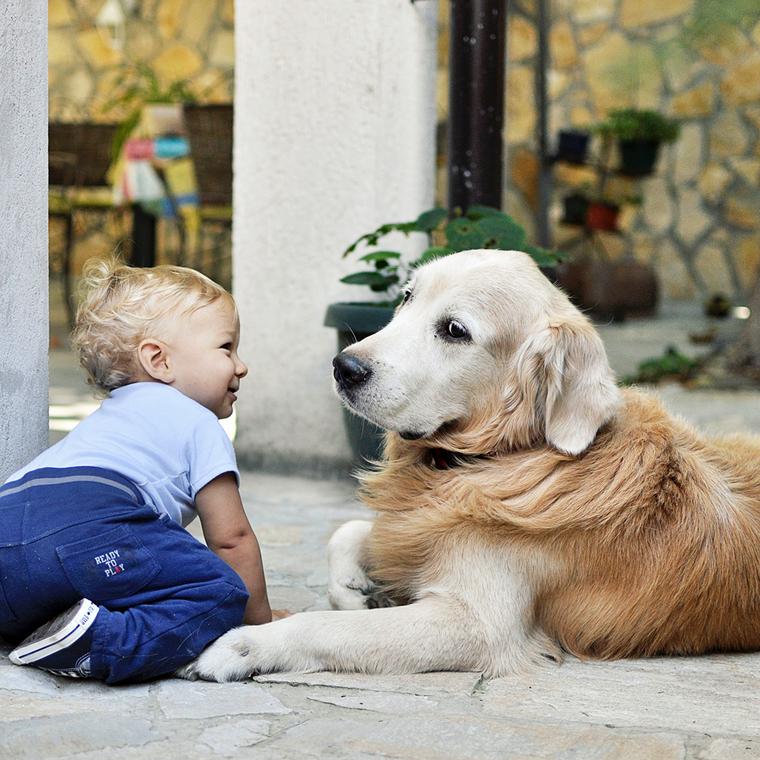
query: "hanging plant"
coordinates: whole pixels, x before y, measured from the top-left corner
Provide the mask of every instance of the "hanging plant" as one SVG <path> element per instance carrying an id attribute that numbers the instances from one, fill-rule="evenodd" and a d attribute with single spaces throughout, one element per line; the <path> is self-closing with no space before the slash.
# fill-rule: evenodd
<path id="1" fill-rule="evenodd" d="M 621 161 L 620 172 L 632 176 L 644 176 L 653 173 L 658 157 L 660 144 L 674 142 L 680 134 L 680 126 L 678 122 L 668 118 L 656 111 L 632 109 L 619 109 L 611 111 L 603 122 L 595 126 L 595 131 L 608 139 L 617 139 L 620 151 Z"/>

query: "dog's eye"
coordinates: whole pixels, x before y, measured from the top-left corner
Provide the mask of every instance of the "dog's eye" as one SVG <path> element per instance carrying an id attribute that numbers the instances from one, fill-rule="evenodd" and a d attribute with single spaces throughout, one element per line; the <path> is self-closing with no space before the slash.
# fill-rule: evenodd
<path id="1" fill-rule="evenodd" d="M 411 300 L 412 296 L 412 291 L 413 290 L 409 289 L 405 291 L 404 292 L 402 302 L 402 304 L 406 304 L 407 302 Z"/>
<path id="2" fill-rule="evenodd" d="M 459 322 L 455 320 L 449 320 L 446 326 L 446 333 L 448 337 L 457 340 L 470 340 L 470 335 L 467 329 Z"/>

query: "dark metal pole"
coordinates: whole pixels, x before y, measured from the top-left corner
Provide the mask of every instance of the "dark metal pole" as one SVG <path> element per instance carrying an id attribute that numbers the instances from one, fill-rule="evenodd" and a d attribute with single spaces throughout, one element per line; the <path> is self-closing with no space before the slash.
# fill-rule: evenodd
<path id="1" fill-rule="evenodd" d="M 538 245 L 547 248 L 551 247 L 551 235 L 548 217 L 551 191 L 552 171 L 552 164 L 548 146 L 548 110 L 546 76 L 549 64 L 549 23 L 547 5 L 547 0 L 538 0 L 537 16 L 538 38 L 538 51 L 536 63 L 536 99 L 538 115 L 538 132 L 537 136 L 540 167 L 539 172 L 538 203 L 536 224 Z"/>
<path id="2" fill-rule="evenodd" d="M 138 202 L 132 205 L 133 214 L 132 237 L 133 244 L 130 265 L 140 267 L 151 267 L 155 265 L 156 251 L 156 231 L 157 223 L 156 216 L 146 212 Z"/>
<path id="3" fill-rule="evenodd" d="M 451 0 L 449 118 L 448 157 L 448 204 L 450 209 L 459 208 L 465 210 L 474 203 L 502 208 L 503 158 L 502 137 L 504 97 L 507 0 Z"/>

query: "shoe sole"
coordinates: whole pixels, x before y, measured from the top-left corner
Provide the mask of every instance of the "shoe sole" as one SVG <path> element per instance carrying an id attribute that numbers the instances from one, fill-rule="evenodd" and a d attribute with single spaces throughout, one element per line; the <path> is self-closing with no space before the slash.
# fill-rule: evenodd
<path id="1" fill-rule="evenodd" d="M 98 606 L 88 600 L 83 600 L 83 608 L 77 611 L 72 620 L 55 633 L 18 647 L 11 652 L 9 656 L 10 661 L 17 665 L 31 664 L 58 651 L 64 649 L 86 632 L 93 623 L 99 610 Z"/>

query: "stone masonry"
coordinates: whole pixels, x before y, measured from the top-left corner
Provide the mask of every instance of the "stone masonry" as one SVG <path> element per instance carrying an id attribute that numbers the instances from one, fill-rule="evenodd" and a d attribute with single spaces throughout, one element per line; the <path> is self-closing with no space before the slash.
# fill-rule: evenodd
<path id="1" fill-rule="evenodd" d="M 626 205 L 622 219 L 625 236 L 602 235 L 601 242 L 613 258 L 630 254 L 655 266 L 667 298 L 686 299 L 721 292 L 743 301 L 760 264 L 760 86 L 760 21 L 715 37 L 709 44 L 686 45 L 683 31 L 700 0 L 553 0 L 551 10 L 549 91 L 551 135 L 564 127 L 586 127 L 602 118 L 610 108 L 634 106 L 657 109 L 682 121 L 681 139 L 663 150 L 656 175 L 637 182 L 618 180 L 610 192 L 620 198 L 640 198 L 640 205 Z M 229 102 L 232 98 L 234 58 L 234 0 L 143 0 L 127 21 L 124 45 L 120 50 L 94 22 L 103 0 L 49 0 L 50 50 L 50 118 L 66 120 L 119 120 L 125 109 L 102 109 L 119 92 L 116 84 L 126 61 L 147 63 L 164 84 L 183 78 L 200 102 Z M 513 0 L 508 38 L 505 208 L 532 230 L 537 193 L 536 116 L 534 91 L 537 42 L 534 0 Z M 76 261 L 113 249 L 127 231 L 119 216 L 106 220 L 79 215 Z M 557 224 L 562 194 L 594 183 L 595 174 L 588 169 L 556 165 L 553 211 L 555 244 L 565 244 L 577 231 Z M 447 117 L 448 0 L 440 0 L 439 121 Z M 172 247 L 172 229 L 163 229 L 161 250 Z M 439 200 L 443 198 L 444 176 L 439 171 Z M 59 244 L 53 228 L 53 248 Z"/>
<path id="2" fill-rule="evenodd" d="M 105 30 L 96 24 L 97 15 L 103 5 L 103 0 L 49 0 L 49 88 L 51 120 L 74 121 L 116 121 L 125 115 L 125 108 L 103 109 L 108 103 L 120 94 L 118 82 L 126 64 L 144 63 L 151 68 L 164 86 L 178 80 L 187 80 L 190 91 L 202 102 L 228 102 L 232 101 L 234 58 L 234 0 L 142 0 L 127 18 L 123 48 Z"/>
<path id="3" fill-rule="evenodd" d="M 0 643 L 0 758 L 19 760 L 97 760 L 101 758 L 187 760 L 215 758 L 265 758 L 271 760 L 315 758 L 463 760 L 516 758 L 557 759 L 753 760 L 760 757 L 760 654 L 582 663 L 571 658 L 561 666 L 551 664 L 509 677 L 487 680 L 477 673 L 436 673 L 396 676 L 321 673 L 268 675 L 243 683 L 221 684 L 164 679 L 148 684 L 109 687 L 98 683 L 59 678 L 34 669 L 11 665 Z M 243 477 L 242 492 L 252 522 L 261 540 L 272 603 L 295 610 L 325 609 L 325 545 L 331 531 L 343 521 L 369 515 L 353 498 L 353 485 L 344 481 L 317 481 L 249 473 Z"/>
<path id="4" fill-rule="evenodd" d="M 127 16 L 122 44 L 95 22 L 105 0 L 49 0 L 49 95 L 51 120 L 69 122 L 118 122 L 127 115 L 136 103 L 112 104 L 130 85 L 128 67 L 140 63 L 150 68 L 163 88 L 182 79 L 199 103 L 231 103 L 234 84 L 234 0 L 141 0 Z M 86 258 L 113 252 L 130 233 L 128 215 L 79 212 L 75 216 L 74 270 L 78 272 Z M 170 263 L 177 244 L 175 226 L 162 221 L 159 227 L 158 256 L 161 263 Z M 55 254 L 62 248 L 62 234 L 59 223 L 53 220 L 50 226 L 51 266 L 59 265 Z"/>
<path id="5" fill-rule="evenodd" d="M 701 0 L 552 0 L 550 7 L 549 131 L 553 140 L 561 128 L 584 128 L 603 119 L 609 109 L 627 107 L 655 109 L 682 122 L 681 139 L 663 150 L 655 176 L 636 182 L 618 180 L 610 191 L 620 199 L 639 196 L 641 205 L 626 205 L 623 216 L 624 236 L 604 235 L 601 242 L 613 258 L 629 253 L 654 265 L 666 296 L 672 299 L 702 298 L 720 291 L 741 302 L 757 275 L 760 254 L 760 17 L 747 20 L 743 27 L 713 33 L 709 41 L 691 44 L 684 31 Z M 534 93 L 537 40 L 535 0 L 514 0 L 510 5 L 508 43 L 506 127 L 507 165 L 505 208 L 532 229 L 537 198 L 536 110 Z M 596 176 L 590 169 L 556 165 L 554 201 L 552 211 L 555 244 L 560 247 L 578 231 L 558 224 L 561 197 L 572 189 L 594 184 Z M 443 33 L 439 58 L 439 119 L 446 116 L 447 17 L 448 3 L 440 0 Z"/>

